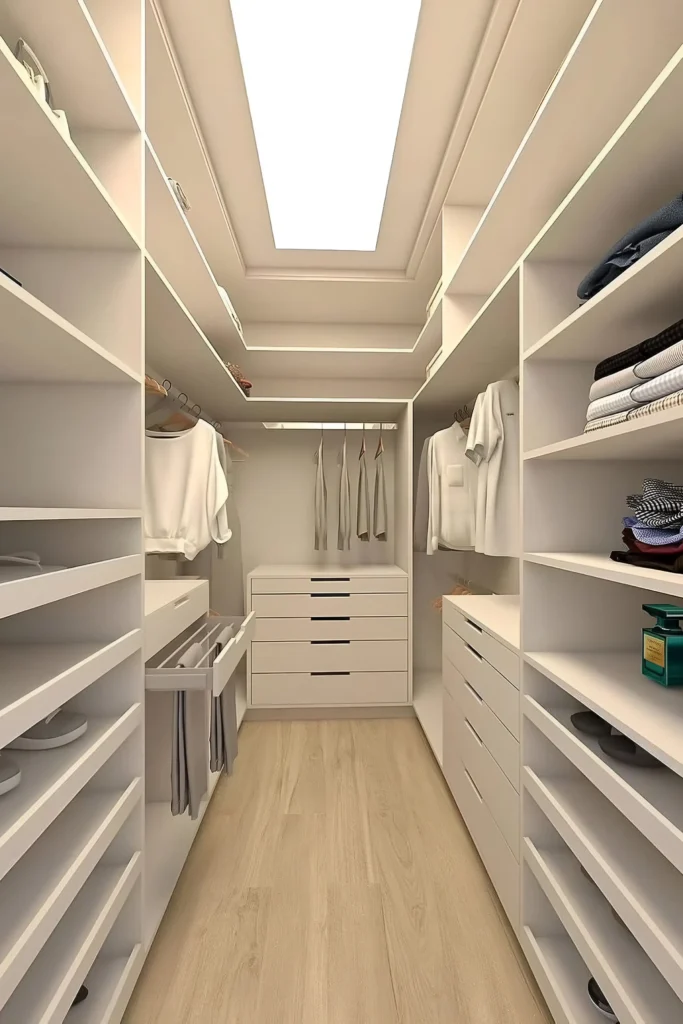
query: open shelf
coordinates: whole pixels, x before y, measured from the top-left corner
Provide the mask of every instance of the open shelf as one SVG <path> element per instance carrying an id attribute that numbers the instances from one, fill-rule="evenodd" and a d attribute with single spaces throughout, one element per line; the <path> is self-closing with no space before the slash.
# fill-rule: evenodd
<path id="1" fill-rule="evenodd" d="M 605 1017 L 591 1006 L 587 993 L 587 986 L 591 976 L 573 944 L 566 935 L 537 937 L 527 925 L 522 932 L 522 946 L 547 1003 L 551 1010 L 556 1024 L 604 1024 Z"/>
<path id="2" fill-rule="evenodd" d="M 630 737 L 678 774 L 683 775 L 683 693 L 681 689 L 663 687 L 642 675 L 640 652 L 623 653 L 615 651 L 587 653 L 525 653 L 525 660 L 590 709 L 608 719 L 613 726 Z"/>
<path id="3" fill-rule="evenodd" d="M 47 5 L 40 0 L 3 0 L 3 19 L 0 28 L 8 42 L 15 42 L 4 33 L 10 25 L 15 35 L 27 39 L 38 54 L 50 54 L 49 76 L 60 106 L 66 111 L 71 126 L 79 129 L 135 132 L 139 130 L 137 119 L 118 74 L 87 8 L 85 0 L 53 0 Z M 55 48 L 54 41 L 57 37 L 61 44 Z"/>
<path id="4" fill-rule="evenodd" d="M 89 994 L 86 1000 L 70 1010 L 67 1016 L 67 1024 L 119 1024 L 124 1010 L 129 1000 L 142 966 L 144 955 L 142 944 L 136 944 L 129 956 L 107 956 L 102 953 L 96 960 L 85 981 Z"/>
<path id="5" fill-rule="evenodd" d="M 5 147 L 3 166 L 3 187 L 0 199 L 0 245 L 42 248 L 61 247 L 65 248 L 139 250 L 138 242 L 74 143 L 62 136 L 53 119 L 21 76 L 17 63 L 4 41 L 0 37 L 0 117 L 5 135 L 13 143 Z M 46 187 L 47 172 L 54 187 Z"/>
<path id="6" fill-rule="evenodd" d="M 141 382 L 141 376 L 104 348 L 92 340 L 24 288 L 16 284 L 3 274 L 0 274 L 0 320 L 3 326 L 3 344 L 0 353 L 0 380 L 10 383 L 37 382 L 54 383 L 63 382 L 87 384 Z"/>
<path id="7" fill-rule="evenodd" d="M 434 373 L 419 390 L 414 400 L 416 412 L 453 413 L 457 404 L 472 399 L 492 381 L 508 375 L 516 369 L 519 359 L 519 274 L 516 267 L 484 304 L 456 344 L 444 357 Z"/>
<path id="8" fill-rule="evenodd" d="M 413 693 L 413 704 L 415 713 L 437 761 L 441 765 L 443 761 L 443 678 L 441 670 L 430 671 L 417 669 L 414 676 Z"/>
<path id="9" fill-rule="evenodd" d="M 0 522 L 72 520 L 136 518 L 142 518 L 142 513 L 140 509 L 56 508 L 47 508 L 0 506 Z"/>
<path id="10" fill-rule="evenodd" d="M 22 775 L 19 787 L 3 796 L 0 824 L 0 878 L 4 877 L 103 765 L 142 722 L 142 704 L 134 704 L 120 717 L 89 717 L 87 732 L 67 746 L 51 750 L 27 751 L 11 751 L 11 757 L 20 767 Z"/>
<path id="11" fill-rule="evenodd" d="M 679 997 L 683 997 L 683 889 L 680 872 L 653 850 L 651 845 L 590 783 L 559 778 L 539 778 L 531 769 L 525 768 L 525 787 L 573 853 L 588 872 L 628 928 Z"/>
<path id="12" fill-rule="evenodd" d="M 136 778 L 123 793 L 109 792 L 87 793 L 77 796 L 0 884 L 0 900 L 3 910 L 3 929 L 0 941 L 0 1006 L 4 1005 L 52 933 L 142 796 L 142 781 Z"/>
<path id="13" fill-rule="evenodd" d="M 614 917 L 607 902 L 581 873 L 579 863 L 568 851 L 538 849 L 527 836 L 523 843 L 525 860 L 583 959 L 596 978 L 622 1024 L 671 1024 L 680 1018 L 680 1001 L 631 934 Z"/>
<path id="14" fill-rule="evenodd" d="M 542 565 L 587 576 L 669 595 L 679 598 L 683 598 L 683 575 L 659 570 L 653 570 L 613 561 L 606 555 L 593 553 L 549 552 L 547 553 L 526 553 L 523 558 L 527 562 Z"/>
<path id="15" fill-rule="evenodd" d="M 61 643 L 0 645 L 0 749 L 65 703 L 141 648 L 143 631 L 136 628 L 111 643 Z"/>
<path id="16" fill-rule="evenodd" d="M 104 586 L 140 574 L 143 568 L 142 555 L 133 554 L 63 569 L 50 569 L 47 565 L 41 573 L 11 580 L 0 580 L 0 618 L 12 615 Z"/>
<path id="17" fill-rule="evenodd" d="M 680 459 L 683 417 L 683 406 L 681 406 L 594 431 L 526 452 L 524 460 L 633 460 L 651 458 L 661 459 L 665 458 Z"/>
<path id="18" fill-rule="evenodd" d="M 142 854 L 138 852 L 123 866 L 101 865 L 96 868 L 2 1011 L 3 1024 L 57 1024 L 64 1020 L 79 989 L 141 872 Z"/>
<path id="19" fill-rule="evenodd" d="M 562 753 L 679 871 L 683 873 L 683 779 L 672 771 L 664 769 L 654 772 L 621 764 L 604 753 L 596 740 L 577 733 L 570 723 L 571 712 L 564 709 L 548 709 L 528 695 L 524 699 L 523 708 L 525 717 Z"/>

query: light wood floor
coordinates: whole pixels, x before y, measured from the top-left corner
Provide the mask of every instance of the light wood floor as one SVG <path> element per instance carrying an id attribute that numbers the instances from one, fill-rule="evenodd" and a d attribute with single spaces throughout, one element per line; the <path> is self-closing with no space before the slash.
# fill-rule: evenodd
<path id="1" fill-rule="evenodd" d="M 414 720 L 245 723 L 240 733 L 240 751 L 234 776 L 220 783 L 141 976 L 123 1024 L 546 1024 L 549 1020 L 463 824 L 417 724 Z"/>

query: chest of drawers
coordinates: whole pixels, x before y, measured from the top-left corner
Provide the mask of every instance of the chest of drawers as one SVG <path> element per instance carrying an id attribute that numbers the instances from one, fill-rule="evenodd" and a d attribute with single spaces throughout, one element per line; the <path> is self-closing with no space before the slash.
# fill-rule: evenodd
<path id="1" fill-rule="evenodd" d="M 517 599 L 509 597 L 470 596 L 443 599 L 443 675 L 444 697 L 443 758 L 444 775 L 505 910 L 516 930 L 519 926 L 520 896 L 520 776 L 519 617 Z"/>
<path id="2" fill-rule="evenodd" d="M 248 663 L 249 706 L 256 708 L 322 707 L 406 704 L 409 698 L 408 649 L 408 575 L 396 566 L 333 567 L 289 566 L 261 566 L 248 575 L 248 606 L 255 614 L 255 630 Z"/>

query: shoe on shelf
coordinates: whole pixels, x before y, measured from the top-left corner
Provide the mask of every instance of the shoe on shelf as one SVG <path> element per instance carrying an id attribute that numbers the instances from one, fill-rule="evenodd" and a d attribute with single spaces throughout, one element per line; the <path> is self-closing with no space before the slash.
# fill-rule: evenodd
<path id="1" fill-rule="evenodd" d="M 72 1007 L 77 1005 L 82 1002 L 86 999 L 89 993 L 88 988 L 84 985 L 82 985 L 79 990 L 72 1004 Z"/>
<path id="2" fill-rule="evenodd" d="M 572 714 L 571 719 L 572 724 L 577 731 L 595 738 L 597 738 L 610 735 L 611 727 L 608 722 L 592 711 L 586 710 Z"/>
<path id="3" fill-rule="evenodd" d="M 599 737 L 599 745 L 604 752 L 615 759 L 632 766 L 651 768 L 663 768 L 662 763 L 629 738 L 619 733 Z"/>
<path id="4" fill-rule="evenodd" d="M 47 750 L 67 745 L 83 735 L 87 729 L 87 719 L 85 715 L 75 712 L 67 711 L 59 708 L 45 719 L 35 725 L 7 745 L 7 749 L 28 750 Z"/>
<path id="5" fill-rule="evenodd" d="M 21 780 L 21 772 L 19 766 L 7 755 L 2 751 L 0 751 L 0 795 L 3 795 L 18 787 Z"/>
<path id="6" fill-rule="evenodd" d="M 599 1012 L 608 1020 L 615 1024 L 619 1024 L 619 1020 L 612 1010 L 611 1006 L 602 992 L 595 979 L 591 977 L 588 983 L 588 994 L 592 1003 Z"/>

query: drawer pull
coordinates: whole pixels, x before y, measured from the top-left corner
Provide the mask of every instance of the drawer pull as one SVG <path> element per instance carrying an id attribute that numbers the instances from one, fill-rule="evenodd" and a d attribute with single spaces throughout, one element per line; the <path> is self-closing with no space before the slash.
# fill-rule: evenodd
<path id="1" fill-rule="evenodd" d="M 188 602 L 190 595 L 184 595 L 178 598 L 174 602 L 174 608 L 178 608 Z"/>
<path id="2" fill-rule="evenodd" d="M 312 676 L 349 676 L 351 675 L 350 671 L 314 671 L 309 674 Z"/>
<path id="3" fill-rule="evenodd" d="M 468 681 L 465 680 L 465 686 L 474 698 L 480 705 L 484 703 L 483 699 L 471 685 Z"/>
<path id="4" fill-rule="evenodd" d="M 317 621 L 350 621 L 351 617 L 349 616 L 315 616 L 310 618 L 310 621 L 316 622 Z"/>
<path id="5" fill-rule="evenodd" d="M 350 582 L 350 577 L 311 577 L 309 582 Z"/>
<path id="6" fill-rule="evenodd" d="M 352 594 L 348 593 L 313 593 L 308 595 L 312 598 L 350 598 Z"/>
<path id="7" fill-rule="evenodd" d="M 308 642 L 312 645 L 348 645 L 352 642 L 349 640 L 312 640 Z"/>
<path id="8" fill-rule="evenodd" d="M 468 644 L 464 643 L 466 648 L 477 660 L 482 661 L 484 660 L 481 654 Z"/>
<path id="9" fill-rule="evenodd" d="M 473 789 L 476 796 L 480 803 L 483 803 L 483 799 L 475 783 L 467 769 L 463 768 L 464 773 Z"/>
<path id="10" fill-rule="evenodd" d="M 483 633 L 483 628 L 471 620 L 466 619 L 467 625 L 474 629 L 479 633 Z"/>
<path id="11" fill-rule="evenodd" d="M 467 719 L 465 719 L 465 724 L 473 736 L 478 745 L 482 747 L 484 746 L 483 742 L 478 734 Z"/>

